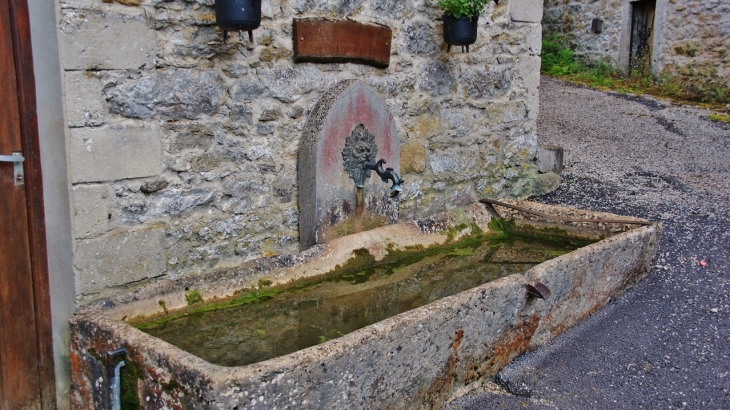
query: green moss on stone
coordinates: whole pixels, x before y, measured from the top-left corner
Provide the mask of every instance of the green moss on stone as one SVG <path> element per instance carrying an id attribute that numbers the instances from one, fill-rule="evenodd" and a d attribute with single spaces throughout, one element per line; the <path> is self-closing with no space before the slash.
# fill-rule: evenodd
<path id="1" fill-rule="evenodd" d="M 454 255 L 471 255 L 477 247 L 487 240 L 494 242 L 494 246 L 498 246 L 516 236 L 524 236 L 544 240 L 565 241 L 568 237 L 570 242 L 591 243 L 570 235 L 565 231 L 549 228 L 535 228 L 534 231 L 516 227 L 514 221 L 499 220 L 493 218 L 490 222 L 490 230 L 487 234 L 475 224 L 460 224 L 449 231 L 448 240 L 441 244 L 428 247 L 416 245 L 399 248 L 391 243 L 387 245 L 387 254 L 378 262 L 366 247 L 352 251 L 352 257 L 343 264 L 322 275 L 299 279 L 286 284 L 276 285 L 262 289 L 265 280 L 259 281 L 259 290 L 242 289 L 233 298 L 195 306 L 191 306 L 202 301 L 202 297 L 198 291 L 190 291 L 186 296 L 189 306 L 186 310 L 143 322 L 130 321 L 131 324 L 141 330 L 154 329 L 183 316 L 191 316 L 222 309 L 269 300 L 282 293 L 302 292 L 315 288 L 325 282 L 333 282 L 345 281 L 355 284 L 367 282 L 371 276 L 377 273 L 389 275 L 408 265 L 418 262 L 428 257 L 441 254 Z M 560 238 L 550 236 L 559 234 Z"/>
<path id="2" fill-rule="evenodd" d="M 197 290 L 192 290 L 187 293 L 186 292 L 185 298 L 188 305 L 189 306 L 191 306 L 197 303 L 203 302 L 202 294 Z"/>

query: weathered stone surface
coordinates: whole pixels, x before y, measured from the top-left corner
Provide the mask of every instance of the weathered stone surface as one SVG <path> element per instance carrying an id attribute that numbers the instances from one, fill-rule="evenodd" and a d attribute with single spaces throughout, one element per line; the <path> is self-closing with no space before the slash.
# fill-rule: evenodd
<path id="1" fill-rule="evenodd" d="M 542 24 L 529 24 L 529 31 L 527 37 L 527 45 L 531 56 L 540 56 L 542 49 Z"/>
<path id="2" fill-rule="evenodd" d="M 484 117 L 483 111 L 469 106 L 446 106 L 441 109 L 440 115 L 441 119 L 442 136 L 447 137 L 465 137 L 474 131 L 481 133 L 479 128 L 480 122 Z M 442 141 L 444 138 L 440 138 Z"/>
<path id="3" fill-rule="evenodd" d="M 143 18 L 112 14 L 105 14 L 99 11 L 64 11 L 60 26 L 59 39 L 63 68 L 69 70 L 106 69 L 138 69 L 144 66 L 153 67 L 153 60 L 157 51 L 157 45 L 155 39 L 155 31 L 149 27 Z"/>
<path id="4" fill-rule="evenodd" d="M 293 9 L 298 13 L 329 12 L 341 17 L 348 16 L 361 7 L 364 0 L 343 0 L 334 2 L 326 0 L 294 0 Z"/>
<path id="5" fill-rule="evenodd" d="M 235 213 L 243 213 L 253 209 L 258 209 L 266 207 L 272 201 L 272 196 L 268 185 L 256 180 L 244 180 L 228 178 L 223 182 L 223 191 L 224 195 L 230 196 L 236 199 L 236 204 Z"/>
<path id="6" fill-rule="evenodd" d="M 443 131 L 441 127 L 441 119 L 439 110 L 435 110 L 434 112 L 428 112 L 413 117 L 412 131 L 413 130 L 418 138 L 426 138 L 438 135 Z"/>
<path id="7" fill-rule="evenodd" d="M 360 124 L 372 134 L 377 150 L 377 158 L 369 158 L 375 161 L 384 158 L 387 167 L 391 167 L 400 174 L 400 147 L 396 125 L 385 102 L 375 91 L 364 83 L 356 80 L 346 80 L 335 85 L 320 99 L 307 120 L 299 152 L 299 180 L 300 244 L 304 248 L 341 236 L 336 228 L 343 225 L 354 215 L 356 206 L 355 183 L 345 168 L 343 157 L 347 139 Z M 392 221 L 397 218 L 397 202 L 390 200 L 390 188 L 374 175 L 363 182 L 364 205 L 363 215 L 373 219 Z M 372 155 L 373 150 L 351 149 L 350 153 L 364 155 L 365 150 Z"/>
<path id="8" fill-rule="evenodd" d="M 181 214 L 193 208 L 209 204 L 215 196 L 215 192 L 206 190 L 201 188 L 194 188 L 189 190 L 171 189 L 158 196 L 150 199 L 146 206 L 146 216 L 150 217 L 161 216 L 173 216 Z"/>
<path id="9" fill-rule="evenodd" d="M 420 73 L 419 88 L 422 90 L 430 92 L 430 94 L 434 96 L 448 94 L 451 90 L 455 83 L 455 80 L 446 64 L 442 62 L 426 62 L 419 69 Z"/>
<path id="10" fill-rule="evenodd" d="M 223 67 L 223 71 L 230 77 L 237 78 L 246 76 L 248 73 L 248 67 L 245 65 L 237 63 L 229 63 Z M 259 40 L 258 42 L 261 44 L 264 44 Z"/>
<path id="11" fill-rule="evenodd" d="M 275 129 L 275 124 L 259 124 L 257 128 L 257 133 L 260 135 L 269 135 L 274 134 L 276 127 Z"/>
<path id="12" fill-rule="evenodd" d="M 254 124 L 253 123 L 253 111 L 249 108 L 243 105 L 235 105 L 231 108 L 230 115 L 231 120 L 237 123 L 242 123 L 250 125 Z"/>
<path id="13" fill-rule="evenodd" d="M 90 9 L 97 3 L 93 0 L 61 0 L 60 2 L 61 6 L 65 9 Z"/>
<path id="14" fill-rule="evenodd" d="M 150 194 L 161 190 L 167 187 L 169 183 L 166 179 L 162 178 L 158 178 L 153 180 L 144 182 L 140 187 L 140 191 L 146 194 Z"/>
<path id="15" fill-rule="evenodd" d="M 223 162 L 226 158 L 220 153 L 213 151 L 209 152 L 206 152 L 199 155 L 192 159 L 191 164 L 191 169 L 196 172 L 207 172 L 212 171 L 219 167 Z"/>
<path id="16" fill-rule="evenodd" d="M 153 228 L 139 231 L 115 231 L 102 237 L 88 240 L 82 240 L 77 243 L 75 255 L 75 265 L 78 272 L 80 281 L 79 286 L 82 295 L 101 293 L 110 288 L 121 286 L 162 275 L 166 269 L 165 242 L 164 229 Z"/>
<path id="17" fill-rule="evenodd" d="M 374 13 L 381 16 L 389 18 L 398 18 L 404 15 L 408 10 L 412 10 L 413 5 L 411 0 L 372 0 L 369 2 Z"/>
<path id="18" fill-rule="evenodd" d="M 176 120 L 184 118 L 195 119 L 205 115 L 213 115 L 225 101 L 225 90 L 219 75 L 215 72 L 211 71 L 180 69 L 169 70 L 157 71 L 153 74 L 134 81 L 122 84 L 107 91 L 111 112 L 133 118 L 148 119 L 157 116 L 170 120 Z"/>
<path id="19" fill-rule="evenodd" d="M 553 172 L 559 174 L 563 171 L 563 163 L 564 151 L 562 147 L 556 146 L 538 146 L 537 151 L 537 157 L 538 171 L 542 173 Z"/>
<path id="20" fill-rule="evenodd" d="M 155 176 L 161 173 L 161 144 L 157 129 L 133 128 L 114 129 L 110 128 L 98 128 L 92 129 L 80 128 L 71 130 L 69 151 L 72 182 L 95 182 Z"/>
<path id="21" fill-rule="evenodd" d="M 107 408 L 107 397 L 94 384 L 106 370 L 103 354 L 121 340 L 140 374 L 139 391 L 154 392 L 173 389 L 181 394 L 159 394 L 155 403 L 170 408 L 196 408 L 202 400 L 212 408 L 281 408 L 304 406 L 357 409 L 384 408 L 403 410 L 441 408 L 446 401 L 472 383 L 479 385 L 520 354 L 543 345 L 611 300 L 649 273 L 662 227 L 654 225 L 628 230 L 624 224 L 615 224 L 599 233 L 608 239 L 536 266 L 524 274 L 513 274 L 392 317 L 334 340 L 263 363 L 237 367 L 220 367 L 206 362 L 138 330 L 119 319 L 135 315 L 161 313 L 160 299 L 171 309 L 186 307 L 185 292 L 196 288 L 208 301 L 256 284 L 258 279 L 273 278 L 283 284 L 295 275 L 309 275 L 329 269 L 351 258 L 354 249 L 365 249 L 378 256 L 392 243 L 403 246 L 447 241 L 446 230 L 475 223 L 487 230 L 488 213 L 479 205 L 419 222 L 386 227 L 341 240 L 298 255 L 254 261 L 207 275 L 196 275 L 121 294 L 80 309 L 72 320 L 72 359 L 78 371 L 73 374 L 74 408 Z M 584 218 L 622 218 L 614 215 L 573 210 L 525 202 L 515 204 L 555 216 L 574 215 Z M 525 284 L 544 283 L 553 293 L 542 301 L 526 294 Z M 235 251 L 247 255 L 249 249 L 263 246 L 251 237 L 240 238 Z M 437 227 L 437 233 L 419 231 L 416 226 Z M 524 222 L 517 213 L 508 213 L 520 222 Z M 182 394 L 199 388 L 199 394 Z M 579 227 L 561 225 L 570 231 Z M 294 265 L 298 269 L 283 269 Z"/>
<path id="22" fill-rule="evenodd" d="M 166 243 L 170 275 L 184 275 L 238 263 L 246 259 L 296 250 L 298 214 L 297 199 L 307 194 L 297 187 L 295 174 L 302 163 L 297 161 L 306 122 L 325 89 L 343 80 L 360 79 L 375 90 L 396 119 L 393 134 L 397 140 L 415 142 L 426 148 L 402 155 L 408 191 L 401 194 L 397 209 L 386 202 L 387 185 L 372 177 L 385 192 L 375 200 L 388 218 L 424 216 L 483 195 L 528 195 L 537 169 L 529 139 L 534 137 L 538 88 L 527 88 L 518 66 L 526 57 L 539 55 L 539 23 L 512 22 L 508 2 L 490 3 L 480 22 L 479 38 L 469 54 L 444 53 L 439 12 L 434 1 L 392 0 L 343 1 L 307 0 L 266 0 L 262 1 L 263 26 L 254 31 L 254 41 L 239 42 L 235 32 L 224 43 L 214 21 L 213 0 L 167 1 L 152 0 L 133 6 L 82 0 L 60 0 L 59 35 L 67 78 L 65 89 L 69 98 L 78 102 L 69 118 L 71 127 L 91 127 L 160 129 L 160 137 L 108 149 L 105 159 L 92 164 L 85 158 L 108 142 L 104 134 L 91 134 L 91 140 L 79 140 L 74 130 L 67 133 L 72 177 L 101 182 L 117 194 L 111 199 L 112 227 L 122 223 L 142 229 L 163 221 L 172 223 Z M 353 63 L 294 64 L 291 59 L 293 40 L 292 16 L 351 20 L 394 28 L 389 68 L 385 70 Z M 438 167 L 444 160 L 434 162 L 439 177 L 433 175 L 429 153 L 456 150 L 479 152 L 478 166 L 457 179 L 455 173 Z M 217 224 L 239 218 L 233 233 L 219 233 Z M 149 185 L 159 179 L 170 183 L 162 189 Z M 231 187 L 249 180 L 256 186 L 237 189 Z M 82 52 L 72 48 L 84 43 L 93 48 Z M 126 48 L 145 43 L 145 50 Z M 237 241 L 249 244 L 245 253 Z M 212 234 L 197 235 L 204 227 Z M 334 219 L 345 214 L 335 210 Z"/>
<path id="23" fill-rule="evenodd" d="M 74 187 L 72 191 L 74 204 L 73 213 L 74 211 L 74 236 L 78 239 L 83 239 L 95 237 L 108 231 L 108 226 L 111 190 L 105 185 L 80 185 Z"/>
<path id="24" fill-rule="evenodd" d="M 513 69 L 508 66 L 497 66 L 484 70 L 480 69 L 466 72 L 464 78 L 466 85 L 467 93 L 469 97 L 479 99 L 496 97 L 504 95 L 511 86 L 513 79 Z"/>
<path id="25" fill-rule="evenodd" d="M 561 179 L 559 175 L 553 172 L 548 172 L 539 174 L 535 177 L 533 189 L 533 195 L 538 196 L 544 195 L 551 192 L 555 191 L 559 187 Z"/>
<path id="26" fill-rule="evenodd" d="M 304 109 L 300 106 L 294 106 L 288 114 L 289 117 L 293 119 L 297 119 L 301 117 L 304 113 Z"/>
<path id="27" fill-rule="evenodd" d="M 280 199 L 280 202 L 289 202 L 291 199 L 291 197 L 295 190 L 295 178 L 292 176 L 286 175 L 282 177 L 275 180 L 273 186 L 274 196 Z M 294 223 L 292 223 L 292 218 L 296 218 L 298 224 L 298 212 L 296 212 L 296 216 L 289 215 L 284 218 L 289 222 L 286 222 L 287 225 L 297 225 Z"/>
<path id="28" fill-rule="evenodd" d="M 460 181 L 474 176 L 478 172 L 478 168 L 480 164 L 480 156 L 478 150 L 466 148 L 459 148 L 448 150 L 437 150 L 429 154 L 429 164 L 434 177 L 440 180 L 453 180 Z"/>
<path id="29" fill-rule="evenodd" d="M 403 47 L 410 52 L 414 54 L 431 54 L 440 49 L 440 42 L 437 40 L 435 31 L 427 21 L 414 21 L 407 25 L 402 30 L 402 35 Z"/>
<path id="30" fill-rule="evenodd" d="M 316 68 L 310 65 L 299 65 L 294 67 L 279 67 L 272 69 L 262 70 L 261 76 L 269 92 L 270 96 L 286 103 L 291 103 L 300 99 L 303 95 L 312 91 L 318 88 L 322 85 L 321 78 Z"/>
<path id="31" fill-rule="evenodd" d="M 540 73 L 541 57 L 525 56 L 518 61 L 517 69 L 524 82 L 523 86 L 530 90 L 537 90 L 540 83 Z"/>
<path id="32" fill-rule="evenodd" d="M 208 26 L 202 27 L 187 27 L 175 33 L 172 37 L 168 46 L 172 46 L 175 57 L 186 57 L 209 58 L 213 57 L 221 51 L 220 46 L 214 46 L 218 41 L 220 37 L 220 33 L 217 28 Z"/>
<path id="33" fill-rule="evenodd" d="M 413 173 L 420 173 L 425 170 L 426 158 L 426 150 L 424 146 L 415 141 L 407 141 L 401 148 L 400 159 L 401 165 L 401 169 L 404 174 Z"/>
<path id="34" fill-rule="evenodd" d="M 279 118 L 281 114 L 281 112 L 279 108 L 275 106 L 271 107 L 268 107 L 264 108 L 259 119 L 259 121 L 264 122 L 273 121 Z"/>
<path id="35" fill-rule="evenodd" d="M 67 123 L 70 127 L 93 126 L 103 125 L 106 108 L 102 96 L 102 87 L 97 74 L 93 72 L 85 71 L 65 72 L 66 92 L 66 113 Z"/>
<path id="36" fill-rule="evenodd" d="M 543 13 L 542 0 L 511 0 L 508 2 L 510 17 L 513 21 L 520 22 L 541 23 Z"/>
<path id="37" fill-rule="evenodd" d="M 170 148 L 171 152 L 180 152 L 193 149 L 206 149 L 210 147 L 213 141 L 214 136 L 211 131 L 201 127 L 190 126 L 184 128 L 178 132 L 174 132 Z M 176 127 L 172 127 L 173 131 L 176 131 Z"/>
<path id="38" fill-rule="evenodd" d="M 501 129 L 509 126 L 509 123 L 517 121 L 523 120 L 527 114 L 527 110 L 523 102 L 513 102 L 494 103 L 489 105 L 485 110 L 485 112 L 489 119 L 489 124 L 493 125 L 492 129 Z"/>
<path id="39" fill-rule="evenodd" d="M 265 88 L 261 81 L 255 80 L 245 80 L 236 83 L 229 91 L 231 98 L 235 101 L 242 102 L 249 101 L 254 99 L 265 91 Z"/>

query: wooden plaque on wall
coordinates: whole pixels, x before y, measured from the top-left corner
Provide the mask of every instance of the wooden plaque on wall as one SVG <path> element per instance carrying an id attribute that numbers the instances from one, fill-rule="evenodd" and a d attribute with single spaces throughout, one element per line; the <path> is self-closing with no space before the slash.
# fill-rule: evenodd
<path id="1" fill-rule="evenodd" d="M 392 30 L 386 26 L 360 23 L 352 21 L 332 21 L 320 18 L 315 19 L 294 19 L 293 26 L 293 49 L 295 62 L 308 62 L 331 63 L 351 62 L 370 65 L 381 68 L 386 68 L 389 64 L 392 35 Z"/>

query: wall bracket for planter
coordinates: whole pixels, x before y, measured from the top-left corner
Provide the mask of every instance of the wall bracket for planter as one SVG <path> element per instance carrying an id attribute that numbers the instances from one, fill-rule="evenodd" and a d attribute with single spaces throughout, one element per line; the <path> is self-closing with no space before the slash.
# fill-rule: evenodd
<path id="1" fill-rule="evenodd" d="M 261 18 L 261 0 L 215 0 L 215 7 L 216 23 L 223 31 L 223 42 L 227 41 L 227 31 L 239 31 L 239 41 L 243 40 L 243 31 L 247 31 L 249 36 L 249 41 L 253 41 L 252 31 L 260 26 Z"/>

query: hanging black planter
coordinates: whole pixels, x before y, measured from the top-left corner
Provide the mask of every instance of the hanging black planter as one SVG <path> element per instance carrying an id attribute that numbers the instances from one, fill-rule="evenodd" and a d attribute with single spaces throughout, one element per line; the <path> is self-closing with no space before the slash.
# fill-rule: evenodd
<path id="1" fill-rule="evenodd" d="M 252 30 L 258 28 L 261 22 L 261 0 L 215 0 L 215 5 L 216 23 L 223 31 L 223 41 L 226 41 L 228 31 L 239 31 L 239 39 L 242 39 L 242 31 L 248 31 L 250 41 L 253 41 Z"/>
<path id="2" fill-rule="evenodd" d="M 462 46 L 462 52 L 464 51 L 464 47 L 466 47 L 466 52 L 469 53 L 469 45 L 476 42 L 477 36 L 478 15 L 472 16 L 463 16 L 459 18 L 444 14 L 443 17 L 443 32 L 444 42 L 448 45 L 447 52 L 449 52 L 452 45 Z"/>

